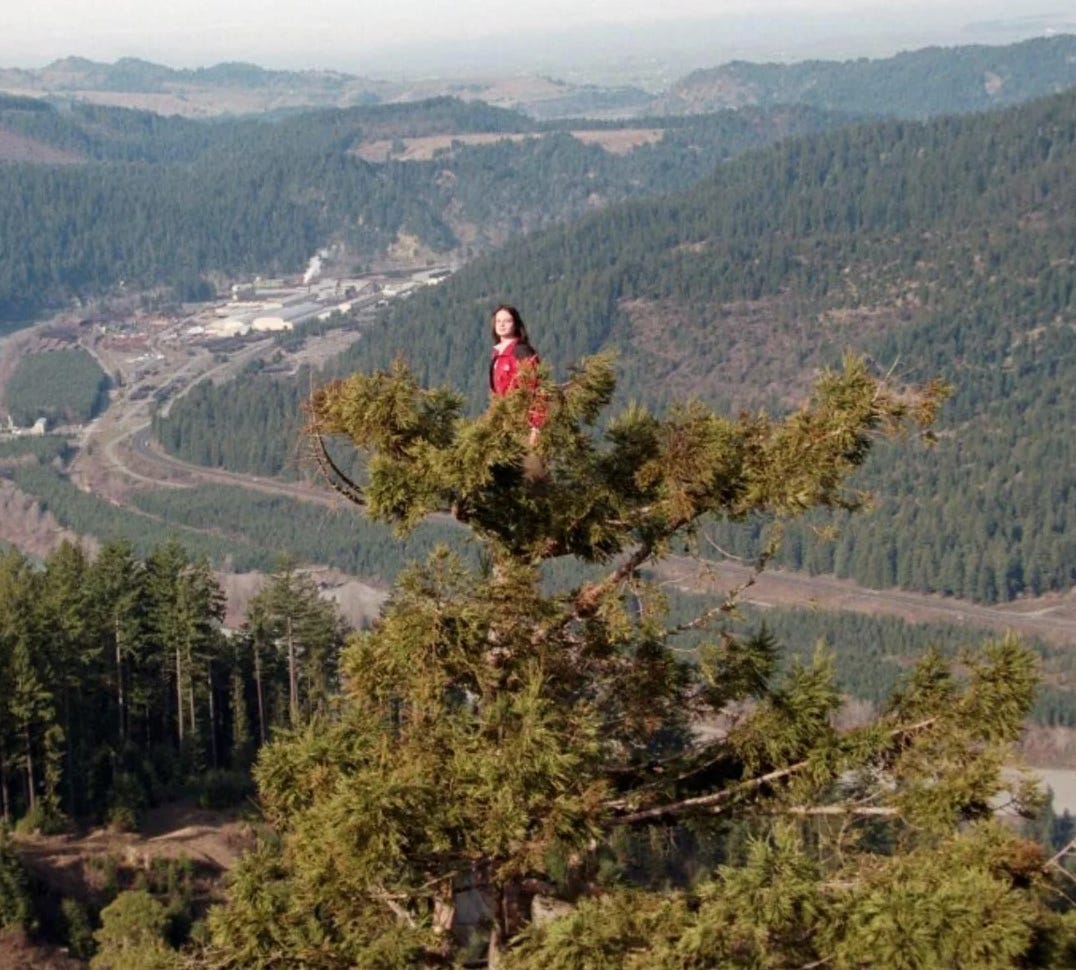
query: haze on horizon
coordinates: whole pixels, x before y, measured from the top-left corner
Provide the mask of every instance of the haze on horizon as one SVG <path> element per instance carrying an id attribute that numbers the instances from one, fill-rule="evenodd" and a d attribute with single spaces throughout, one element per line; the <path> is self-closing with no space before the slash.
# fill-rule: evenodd
<path id="1" fill-rule="evenodd" d="M 486 0 L 459 0 L 448 6 L 429 0 L 403 0 L 363 12 L 348 0 L 322 0 L 272 5 L 246 0 L 231 0 L 225 7 L 203 0 L 117 0 L 87 7 L 82 0 L 41 0 L 37 3 L 9 3 L 0 15 L 0 67 L 35 68 L 72 55 L 108 62 L 132 56 L 176 67 L 208 66 L 223 61 L 243 61 L 278 69 L 330 68 L 354 74 L 406 76 L 557 72 L 587 79 L 670 72 L 673 77 L 732 59 L 779 60 L 881 56 L 931 44 L 1005 43 L 1054 31 L 1076 31 L 1076 4 L 1071 0 L 1032 0 L 1016 13 L 1010 0 L 947 0 L 941 4 L 916 0 L 901 6 L 868 0 L 670 0 L 659 10 L 648 0 L 548 0 L 495 6 Z"/>

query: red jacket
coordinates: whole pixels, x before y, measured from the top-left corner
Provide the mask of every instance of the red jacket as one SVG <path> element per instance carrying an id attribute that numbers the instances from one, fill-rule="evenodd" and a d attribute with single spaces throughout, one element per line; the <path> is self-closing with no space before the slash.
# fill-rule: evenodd
<path id="1" fill-rule="evenodd" d="M 491 393 L 496 396 L 504 396 L 525 382 L 533 391 L 537 386 L 537 368 L 540 361 L 536 351 L 528 344 L 515 340 L 500 352 L 494 347 L 491 358 L 489 374 L 489 381 Z M 532 428 L 541 428 L 545 418 L 545 409 L 541 402 L 537 400 L 529 413 L 529 422 Z"/>

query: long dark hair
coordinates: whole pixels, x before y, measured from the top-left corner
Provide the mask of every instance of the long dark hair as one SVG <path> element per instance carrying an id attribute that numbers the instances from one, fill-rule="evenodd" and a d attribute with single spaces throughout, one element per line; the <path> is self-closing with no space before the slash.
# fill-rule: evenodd
<path id="1" fill-rule="evenodd" d="M 513 337 L 523 344 L 529 344 L 526 327 L 520 313 L 516 307 L 508 304 L 499 304 L 492 312 L 490 316 L 490 327 L 493 344 L 499 343 L 499 339 L 493 322 L 500 311 L 507 311 L 511 316 L 514 324 Z"/>

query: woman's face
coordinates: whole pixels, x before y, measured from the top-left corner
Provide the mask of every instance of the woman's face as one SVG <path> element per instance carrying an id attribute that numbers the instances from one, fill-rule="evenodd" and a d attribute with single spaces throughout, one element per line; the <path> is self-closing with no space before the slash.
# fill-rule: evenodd
<path id="1" fill-rule="evenodd" d="M 512 315 L 509 311 L 501 309 L 497 312 L 493 319 L 494 332 L 500 340 L 515 337 L 515 322 Z"/>

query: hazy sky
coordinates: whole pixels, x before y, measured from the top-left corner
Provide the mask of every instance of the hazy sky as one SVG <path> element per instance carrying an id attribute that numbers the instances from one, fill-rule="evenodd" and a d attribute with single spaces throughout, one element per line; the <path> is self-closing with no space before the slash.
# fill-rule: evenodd
<path id="1" fill-rule="evenodd" d="M 634 27 L 622 36 L 645 37 L 644 27 L 672 43 L 671 21 L 688 19 L 728 25 L 723 36 L 732 48 L 772 50 L 775 58 L 802 33 L 844 31 L 850 39 L 887 31 L 899 46 L 902 31 L 912 41 L 928 24 L 942 43 L 952 31 L 951 43 L 971 42 L 959 34 L 966 24 L 993 20 L 1028 21 L 1027 34 L 1042 32 L 1045 17 L 1076 24 L 1076 0 L 791 0 L 615 0 L 297 0 L 22 0 L 4 0 L 0 14 L 0 67 L 38 67 L 71 53 L 106 62 L 132 55 L 178 67 L 208 65 L 224 60 L 250 61 L 268 67 L 331 67 L 360 74 L 365 64 L 391 65 L 398 73 L 409 74 L 407 56 L 412 49 L 417 59 L 457 45 L 465 47 L 483 38 L 502 37 L 525 51 L 528 38 L 535 38 L 535 55 L 552 42 L 545 36 L 591 25 Z M 593 57 L 608 57 L 610 52 L 598 33 L 593 43 Z"/>

